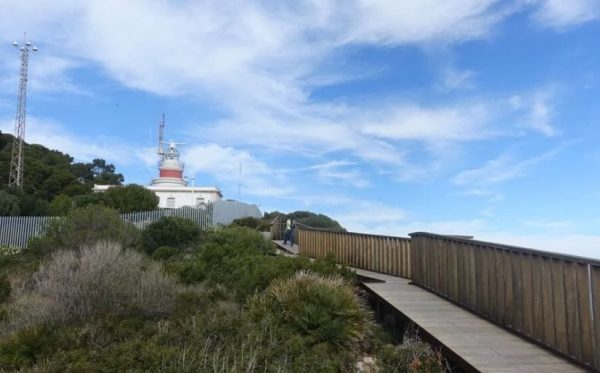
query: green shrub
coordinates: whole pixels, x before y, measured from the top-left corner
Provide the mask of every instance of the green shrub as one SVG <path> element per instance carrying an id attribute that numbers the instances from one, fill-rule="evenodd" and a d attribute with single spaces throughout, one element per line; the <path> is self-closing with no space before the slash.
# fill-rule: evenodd
<path id="1" fill-rule="evenodd" d="M 33 239 L 28 243 L 28 247 L 32 250 L 37 251 L 46 251 L 58 249 L 76 249 L 87 246 L 91 246 L 100 241 L 109 240 L 125 247 L 133 246 L 137 241 L 140 233 L 134 225 L 121 219 L 117 211 L 109 208 L 98 206 L 88 206 L 86 207 L 73 209 L 67 216 L 51 220 L 47 228 L 45 237 Z"/>
<path id="2" fill-rule="evenodd" d="M 276 280 L 262 293 L 252 296 L 246 305 L 245 311 L 248 318 L 259 330 L 268 329 L 274 341 L 277 354 L 287 356 L 301 366 L 316 363 L 314 356 L 340 370 L 346 370 L 352 368 L 363 351 L 368 347 L 373 325 L 370 312 L 366 309 L 363 299 L 358 295 L 354 287 L 338 276 L 322 276 L 305 272 L 300 272 L 288 280 Z"/>
<path id="3" fill-rule="evenodd" d="M 166 246 L 162 246 L 157 249 L 152 253 L 151 257 L 156 260 L 166 260 L 179 253 L 180 251 L 179 249 L 172 247 Z"/>
<path id="4" fill-rule="evenodd" d="M 107 205 L 117 210 L 122 213 L 126 213 L 138 211 L 145 211 L 157 209 L 159 200 L 154 192 L 142 186 L 134 184 L 131 184 L 126 186 L 114 186 L 107 189 L 104 193 Z"/>
<path id="5" fill-rule="evenodd" d="M 209 232 L 201 249 L 200 254 L 203 260 L 208 264 L 217 264 L 221 262 L 226 258 L 238 256 L 251 256 L 271 254 L 274 253 L 272 244 L 268 241 L 257 231 L 244 227 L 230 227 Z"/>
<path id="6" fill-rule="evenodd" d="M 10 282 L 7 277 L 6 274 L 0 274 L 0 304 L 7 300 L 10 297 L 11 293 L 11 286 Z"/>
<path id="7" fill-rule="evenodd" d="M 420 372 L 427 373 L 444 372 L 446 371 L 443 358 L 439 351 L 434 351 L 429 344 L 421 341 L 415 336 L 405 338 L 402 344 L 394 346 L 389 344 L 381 348 L 377 356 L 377 365 L 380 371 L 393 373 L 412 372 Z"/>
<path id="8" fill-rule="evenodd" d="M 157 249 L 162 246 L 167 246 L 176 247 L 181 249 L 198 241 L 200 234 L 200 227 L 192 220 L 174 216 L 163 217 L 157 221 L 150 224 L 143 230 L 141 239 L 144 250 L 151 254 Z"/>
<path id="9" fill-rule="evenodd" d="M 16 248 L 12 248 L 7 246 L 4 246 L 0 245 L 0 257 L 5 256 L 13 255 L 18 254 L 20 250 Z"/>
<path id="10" fill-rule="evenodd" d="M 19 205 L 20 201 L 18 197 L 11 194 L 3 190 L 0 190 L 0 216 L 12 216 L 19 215 L 20 211 L 20 207 Z"/>
<path id="11" fill-rule="evenodd" d="M 44 326 L 39 326 L 20 331 L 7 340 L 0 342 L 0 369 L 12 370 L 16 370 L 22 367 L 31 366 L 42 357 L 49 355 L 53 351 L 55 343 L 54 334 L 51 328 Z"/>
<path id="12" fill-rule="evenodd" d="M 76 206 L 72 198 L 64 194 L 60 194 L 53 199 L 50 203 L 49 207 L 49 211 L 52 216 L 64 216 L 68 215 L 71 210 Z"/>
<path id="13" fill-rule="evenodd" d="M 158 263 L 149 262 L 140 253 L 132 251 L 123 251 L 118 244 L 106 243 L 99 243 L 94 246 L 76 251 L 59 251 L 53 254 L 49 261 L 42 264 L 39 270 L 33 275 L 29 285 L 30 290 L 25 292 L 15 300 L 10 322 L 13 330 L 40 324 L 59 324 L 74 320 L 85 320 L 96 315 L 123 315 L 133 309 L 146 316 L 158 316 L 168 314 L 173 306 L 177 287 L 174 280 L 164 274 Z"/>
<path id="14" fill-rule="evenodd" d="M 246 217 L 242 218 L 236 219 L 231 223 L 231 226 L 247 227 L 261 232 L 266 231 L 270 231 L 270 223 L 264 219 L 260 219 L 253 217 Z"/>

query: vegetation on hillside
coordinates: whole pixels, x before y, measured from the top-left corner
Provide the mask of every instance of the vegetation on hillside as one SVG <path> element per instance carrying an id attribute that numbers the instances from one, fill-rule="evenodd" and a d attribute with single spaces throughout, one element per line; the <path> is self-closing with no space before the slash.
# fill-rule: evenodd
<path id="1" fill-rule="evenodd" d="M 49 215 L 50 203 L 58 196 L 63 195 L 71 197 L 91 194 L 93 184 L 111 184 L 120 185 L 124 180 L 123 174 L 116 173 L 114 166 L 101 159 L 95 159 L 89 163 L 74 162 L 73 157 L 56 150 L 51 150 L 41 145 L 24 143 L 24 178 L 23 190 L 11 190 L 7 187 L 10 168 L 12 145 L 14 136 L 0 132 L 0 187 L 5 193 L 0 192 L 0 215 Z M 18 200 L 18 208 L 14 207 L 14 197 Z"/>
<path id="2" fill-rule="evenodd" d="M 382 334 L 373 321 L 362 294 L 354 284 L 354 273 L 336 265 L 334 256 L 310 262 L 309 258 L 278 256 L 271 243 L 255 230 L 247 227 L 235 226 L 200 232 L 183 219 L 166 218 L 150 224 L 142 233 L 118 218 L 117 211 L 98 207 L 72 208 L 65 217 L 58 219 L 46 237 L 35 240 L 31 248 L 20 252 L 0 251 L 0 371 L 93 372 L 113 371 L 222 372 L 352 372 L 365 356 L 373 356 L 381 371 L 437 372 L 443 370 L 441 358 L 427 345 L 393 347 L 380 338 Z"/>
<path id="3" fill-rule="evenodd" d="M 282 213 L 278 211 L 267 213 L 265 213 L 265 219 L 272 221 L 275 217 L 279 217 L 281 221 L 285 221 L 287 219 L 292 219 L 297 222 L 315 228 L 323 228 L 327 229 L 345 231 L 345 230 L 340 224 L 340 223 L 324 214 L 319 214 L 307 211 L 297 211 L 287 214 Z"/>

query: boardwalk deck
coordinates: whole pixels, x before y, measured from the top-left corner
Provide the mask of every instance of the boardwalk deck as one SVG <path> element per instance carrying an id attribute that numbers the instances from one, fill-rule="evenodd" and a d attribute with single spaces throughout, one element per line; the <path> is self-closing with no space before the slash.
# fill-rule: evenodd
<path id="1" fill-rule="evenodd" d="M 363 285 L 387 302 L 476 370 L 484 372 L 582 372 L 586 371 L 556 356 L 544 349 L 517 336 L 419 287 L 409 284 L 410 280 L 369 271 L 355 269 L 359 275 L 379 280 L 381 282 L 368 282 Z M 283 245 L 282 241 L 274 241 L 277 246 L 291 254 L 298 254 L 298 246 Z"/>

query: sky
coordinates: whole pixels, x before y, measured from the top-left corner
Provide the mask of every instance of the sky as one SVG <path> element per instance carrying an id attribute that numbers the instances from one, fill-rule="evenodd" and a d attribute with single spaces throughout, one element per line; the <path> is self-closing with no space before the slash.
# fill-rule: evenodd
<path id="1" fill-rule="evenodd" d="M 165 137 L 179 142 L 188 178 L 195 177 L 195 186 L 220 186 L 225 198 L 258 204 L 262 211 L 310 210 L 332 216 L 349 230 L 403 236 L 417 231 L 474 236 L 479 239 L 600 258 L 600 0 L 283 0 L 144 0 L 0 0 L 0 131 L 13 133 L 20 54 L 10 43 L 23 40 L 23 31 L 40 50 L 30 56 L 26 141 L 66 152 L 80 162 L 102 157 L 115 165 L 129 183 L 148 184 L 157 173 L 157 128 L 162 113 L 166 115 Z"/>

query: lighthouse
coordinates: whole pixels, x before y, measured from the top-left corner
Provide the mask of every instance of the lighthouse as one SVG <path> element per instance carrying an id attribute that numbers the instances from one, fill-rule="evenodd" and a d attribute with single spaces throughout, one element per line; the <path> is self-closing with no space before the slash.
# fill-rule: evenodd
<path id="1" fill-rule="evenodd" d="M 159 208 L 167 208 L 171 209 L 176 208 L 187 207 L 204 208 L 207 204 L 222 201 L 223 196 L 221 191 L 218 187 L 196 186 L 192 182 L 192 186 L 188 186 L 188 183 L 184 174 L 184 164 L 180 159 L 180 153 L 176 145 L 184 145 L 181 143 L 177 143 L 171 140 L 167 143 L 163 141 L 164 136 L 165 118 L 164 113 L 159 125 L 158 154 L 159 158 L 158 167 L 158 177 L 153 179 L 150 184 L 144 187 L 154 192 L 159 199 Z M 93 191 L 102 192 L 113 186 L 109 185 L 94 185 Z"/>
<path id="2" fill-rule="evenodd" d="M 146 187 L 154 192 L 159 198 L 159 207 L 164 208 L 178 208 L 186 206 L 193 207 L 202 207 L 206 204 L 222 200 L 222 193 L 218 187 L 203 187 L 189 186 L 184 174 L 185 165 L 180 159 L 180 153 L 176 145 L 184 145 L 181 143 L 177 143 L 171 140 L 167 143 L 164 140 L 165 117 L 163 113 L 159 126 L 158 150 L 157 153 L 159 157 L 158 167 L 159 173 L 158 177 L 153 179 L 150 185 Z"/>
<path id="3" fill-rule="evenodd" d="M 159 145 L 159 156 L 161 157 L 159 161 L 159 177 L 152 180 L 151 186 L 187 186 L 187 181 L 183 179 L 184 163 L 180 161 L 180 154 L 176 147 L 177 144 L 171 140 L 166 150 L 162 150 L 162 144 Z"/>

